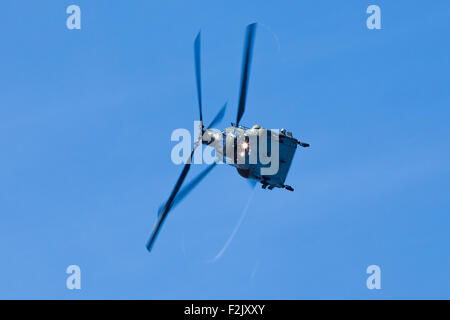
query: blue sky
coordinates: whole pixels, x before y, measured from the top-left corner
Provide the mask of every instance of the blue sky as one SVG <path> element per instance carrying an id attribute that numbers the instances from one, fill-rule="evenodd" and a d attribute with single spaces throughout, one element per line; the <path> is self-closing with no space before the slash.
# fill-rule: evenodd
<path id="1" fill-rule="evenodd" d="M 105 299 L 349 299 L 450 298 L 450 195 L 450 126 L 449 1 L 225 1 L 39 1 L 6 0 L 0 11 L 1 46 L 0 99 L 0 298 Z M 150 255 L 144 246 L 153 226 L 159 205 L 166 200 L 182 168 L 170 162 L 171 132 L 178 127 L 193 130 L 193 121 L 198 118 L 193 65 L 193 41 L 198 30 L 202 30 L 204 117 L 208 123 L 226 100 L 230 103 L 221 128 L 235 120 L 245 25 L 258 21 L 246 112 L 241 123 L 249 126 L 258 123 L 268 128 L 289 128 L 296 137 L 311 144 L 311 149 L 298 149 L 286 182 L 296 191 L 257 189 L 243 223 L 224 255 L 214 263 L 209 262 L 225 245 L 252 191 L 232 167 L 220 166 L 181 204 L 171 212 Z M 82 290 L 66 290 L 66 268 L 73 263 L 82 267 Z M 66 6 L 77 3 L 82 10 L 82 30 L 66 29 Z M 372 3 L 381 7 L 382 30 L 367 30 L 365 9 Z M 373 263 L 381 267 L 381 291 L 366 289 L 366 268 Z M 200 166 L 193 167 L 190 177 L 201 170 Z"/>

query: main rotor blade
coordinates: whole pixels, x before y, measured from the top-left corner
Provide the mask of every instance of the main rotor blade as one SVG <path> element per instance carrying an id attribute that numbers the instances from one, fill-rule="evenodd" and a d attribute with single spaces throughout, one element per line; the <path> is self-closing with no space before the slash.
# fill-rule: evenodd
<path id="1" fill-rule="evenodd" d="M 238 126 L 241 119 L 245 110 L 246 97 L 247 93 L 248 84 L 248 80 L 250 69 L 252 54 L 254 38 L 257 23 L 254 23 L 247 26 L 244 52 L 241 79 L 240 95 L 237 115 L 236 124 Z"/>
<path id="2" fill-rule="evenodd" d="M 212 128 L 215 125 L 223 119 L 226 110 L 227 104 L 226 102 L 223 107 L 222 107 L 218 113 L 212 121 L 207 128 L 208 129 Z"/>
<path id="3" fill-rule="evenodd" d="M 199 174 L 193 179 L 184 187 L 182 188 L 176 196 L 172 203 L 171 209 L 172 207 L 172 209 L 186 197 L 211 171 L 216 165 L 216 163 L 213 163 L 206 168 Z M 162 214 L 164 207 L 165 206 L 160 206 L 158 213 L 158 217 Z"/>
<path id="4" fill-rule="evenodd" d="M 164 206 L 162 211 L 158 218 L 157 224 L 156 225 L 149 240 L 148 241 L 146 246 L 148 251 L 151 251 L 153 244 L 168 213 L 172 207 L 173 202 L 190 168 L 193 155 L 195 151 L 196 147 L 194 147 L 191 154 L 180 175 L 169 197 L 169 198 Z"/>
<path id="5" fill-rule="evenodd" d="M 199 108 L 200 121 L 203 121 L 202 116 L 202 98 L 201 77 L 201 64 L 200 49 L 201 43 L 200 39 L 201 33 L 199 32 L 196 37 L 194 44 L 195 69 L 196 81 L 197 93 Z"/>

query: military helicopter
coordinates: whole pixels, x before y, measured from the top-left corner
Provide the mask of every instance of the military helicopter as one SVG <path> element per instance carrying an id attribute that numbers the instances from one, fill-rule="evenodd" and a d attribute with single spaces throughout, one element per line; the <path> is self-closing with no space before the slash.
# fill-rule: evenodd
<path id="1" fill-rule="evenodd" d="M 196 37 L 194 43 L 195 68 L 197 95 L 199 108 L 199 136 L 195 142 L 191 153 L 166 203 L 159 208 L 157 223 L 146 246 L 150 252 L 163 223 L 169 212 L 173 208 L 208 175 L 211 170 L 216 166 L 217 162 L 211 164 L 187 184 L 184 188 L 180 189 L 188 173 L 195 150 L 202 144 L 214 148 L 217 158 L 236 168 L 239 174 L 253 183 L 260 182 L 263 189 L 283 188 L 290 191 L 295 191 L 292 187 L 284 183 L 298 145 L 302 147 L 309 147 L 308 143 L 302 142 L 294 138 L 291 132 L 281 128 L 280 132 L 265 129 L 257 124 L 249 128 L 240 125 L 240 121 L 244 113 L 248 86 L 254 39 L 257 23 L 247 25 L 246 31 L 238 108 L 236 122 L 222 131 L 214 130 L 213 126 L 220 122 L 224 116 L 227 104 L 222 107 L 206 129 L 203 125 L 200 50 L 200 31 Z M 276 170 L 270 174 L 264 174 L 264 170 L 268 168 L 269 164 L 262 161 L 260 151 L 264 145 L 266 152 L 265 158 L 268 158 L 268 153 L 275 154 L 277 162 Z M 278 152 L 274 152 L 276 148 Z"/>

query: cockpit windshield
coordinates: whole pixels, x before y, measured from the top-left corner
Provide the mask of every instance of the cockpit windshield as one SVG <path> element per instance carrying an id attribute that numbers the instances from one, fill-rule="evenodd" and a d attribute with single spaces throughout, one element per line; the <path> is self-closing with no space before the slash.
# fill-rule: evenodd
<path id="1" fill-rule="evenodd" d="M 228 127 L 230 128 L 226 128 L 223 133 L 225 135 L 229 135 L 238 136 L 244 134 L 245 131 L 243 129 L 235 127 Z"/>

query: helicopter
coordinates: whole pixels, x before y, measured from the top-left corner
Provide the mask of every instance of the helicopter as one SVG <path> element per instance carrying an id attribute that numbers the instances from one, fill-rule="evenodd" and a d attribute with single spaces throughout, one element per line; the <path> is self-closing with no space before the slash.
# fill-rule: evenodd
<path id="1" fill-rule="evenodd" d="M 292 187 L 284 183 L 290 167 L 298 145 L 302 147 L 310 147 L 308 143 L 300 141 L 293 137 L 292 133 L 284 129 L 279 130 L 270 130 L 263 128 L 258 123 L 249 128 L 239 124 L 244 113 L 246 100 L 254 40 L 257 24 L 252 22 L 246 29 L 239 98 L 236 122 L 221 132 L 212 128 L 223 119 L 227 105 L 226 102 L 206 128 L 203 126 L 201 74 L 200 41 L 200 31 L 196 37 L 194 43 L 195 72 L 197 95 L 199 110 L 199 135 L 179 177 L 166 203 L 158 209 L 158 219 L 151 235 L 146 245 L 148 251 L 151 251 L 157 236 L 170 210 L 174 208 L 183 198 L 199 184 L 218 163 L 225 163 L 236 168 L 239 175 L 248 180 L 253 184 L 260 182 L 263 189 L 283 188 L 290 191 L 295 191 Z M 218 161 L 212 163 L 197 176 L 188 183 L 185 187 L 181 188 L 190 168 L 195 151 L 201 144 L 214 148 Z"/>

